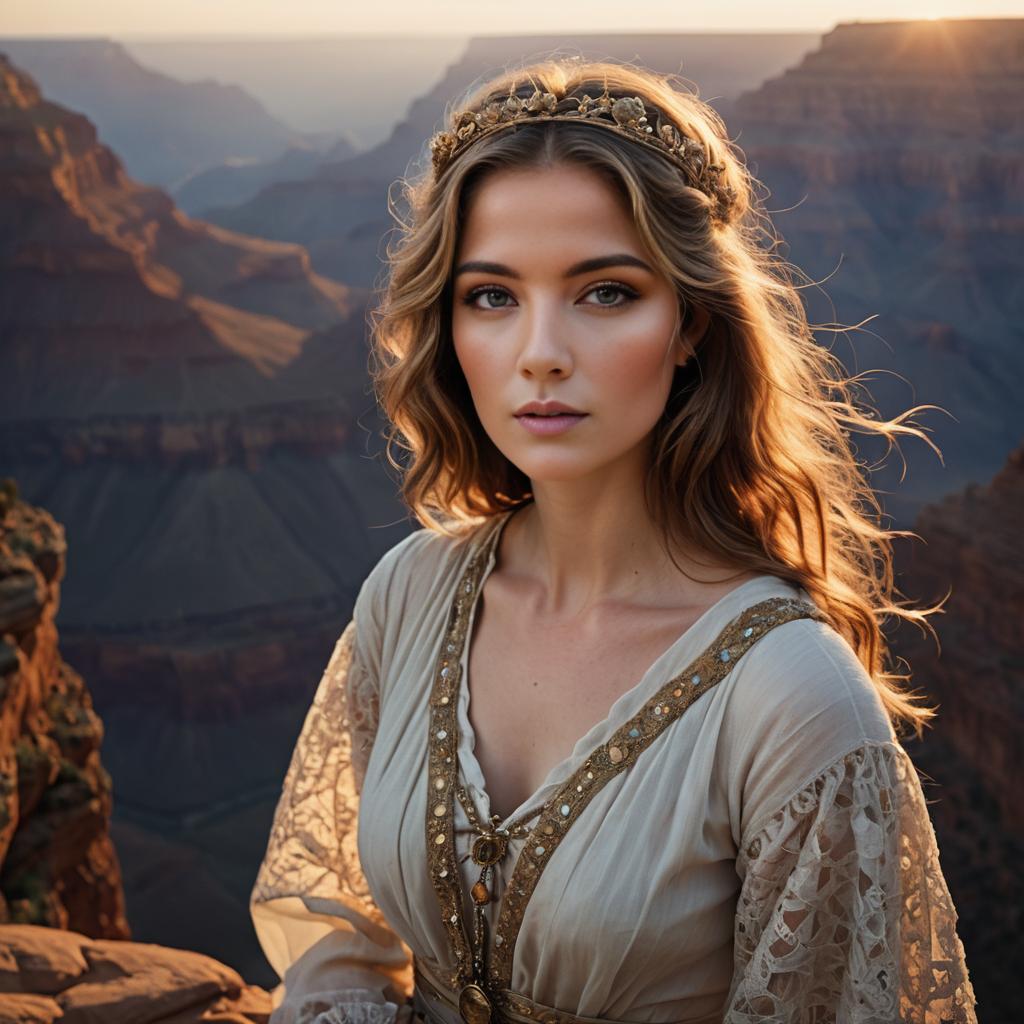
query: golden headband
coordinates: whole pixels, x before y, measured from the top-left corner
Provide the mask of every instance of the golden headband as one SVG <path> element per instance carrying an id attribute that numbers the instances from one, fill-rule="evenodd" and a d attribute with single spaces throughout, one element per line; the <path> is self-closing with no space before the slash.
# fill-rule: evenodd
<path id="1" fill-rule="evenodd" d="M 708 163 L 703 145 L 687 137 L 657 112 L 652 125 L 641 97 L 611 97 L 606 89 L 598 98 L 567 96 L 560 101 L 554 94 L 537 90 L 525 100 L 513 93 L 502 102 L 492 101 L 479 110 L 463 110 L 452 118 L 451 127 L 435 134 L 429 142 L 435 178 L 439 178 L 457 156 L 479 139 L 528 121 L 567 121 L 596 125 L 654 149 L 670 159 L 683 173 L 688 184 L 704 192 L 716 202 L 715 215 L 724 220 L 729 207 L 735 199 L 735 189 L 721 181 L 724 165 Z"/>

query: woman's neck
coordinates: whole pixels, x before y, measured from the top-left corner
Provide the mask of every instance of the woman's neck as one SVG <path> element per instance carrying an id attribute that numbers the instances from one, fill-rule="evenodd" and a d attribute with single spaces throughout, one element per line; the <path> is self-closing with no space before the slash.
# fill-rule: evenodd
<path id="1" fill-rule="evenodd" d="M 559 618 L 578 618 L 602 603 L 660 601 L 660 595 L 670 595 L 672 604 L 700 603 L 701 593 L 708 583 L 718 584 L 737 573 L 694 551 L 675 551 L 675 559 L 693 579 L 689 579 L 668 557 L 659 528 L 647 510 L 641 493 L 634 487 L 627 493 L 582 494 L 569 492 L 564 488 L 541 487 L 534 491 L 534 501 L 516 512 L 507 524 L 499 543 L 498 564 L 502 570 L 528 578 L 534 583 L 538 597 L 537 613 Z"/>

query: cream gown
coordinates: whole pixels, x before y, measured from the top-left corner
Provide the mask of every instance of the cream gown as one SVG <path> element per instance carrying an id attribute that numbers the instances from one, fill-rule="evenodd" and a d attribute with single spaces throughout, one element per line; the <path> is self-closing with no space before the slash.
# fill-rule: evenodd
<path id="1" fill-rule="evenodd" d="M 619 1022 L 975 1022 L 974 997 L 919 780 L 894 732 L 870 678 L 845 640 L 823 621 L 805 589 L 763 574 L 740 585 L 714 604 L 662 654 L 502 826 L 523 822 L 530 834 L 510 839 L 488 882 L 495 898 L 484 907 L 487 975 L 508 1019 L 566 1024 L 580 1020 Z M 497 537 L 511 513 L 503 513 L 454 538 L 419 529 L 387 552 L 367 578 L 322 677 L 293 754 L 249 907 L 259 942 L 283 982 L 275 989 L 271 1024 L 404 1024 L 417 1011 L 436 1024 L 459 1024 L 458 998 L 472 955 L 474 901 L 469 893 L 482 869 L 468 854 L 477 835 L 453 790 L 460 780 L 485 824 L 491 814 L 468 713 L 468 637 L 483 581 L 494 566 Z"/>

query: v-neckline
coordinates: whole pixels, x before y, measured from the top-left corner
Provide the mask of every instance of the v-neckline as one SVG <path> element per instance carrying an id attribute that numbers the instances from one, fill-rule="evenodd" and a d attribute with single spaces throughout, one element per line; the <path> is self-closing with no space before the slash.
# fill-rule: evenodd
<path id="1" fill-rule="evenodd" d="M 637 682 L 614 700 L 604 717 L 578 738 L 569 754 L 551 768 L 541 785 L 500 821 L 498 827 L 503 828 L 520 820 L 519 816 L 531 809 L 534 813 L 521 819 L 521 823 L 532 820 L 573 771 L 573 766 L 584 758 L 621 724 L 632 716 L 654 691 L 671 676 L 660 670 L 670 658 L 674 663 L 678 652 L 728 600 L 745 589 L 766 579 L 780 580 L 771 574 L 761 574 L 733 588 L 711 605 L 655 659 Z M 483 820 L 490 821 L 492 806 L 483 770 L 476 756 L 476 733 L 469 716 L 471 697 L 469 682 L 469 664 L 476 620 L 486 581 L 496 566 L 500 539 L 506 525 L 518 509 L 506 513 L 480 542 L 483 552 L 484 564 L 468 610 L 465 640 L 461 651 L 457 706 L 457 719 L 459 728 L 458 763 L 462 780 L 472 791 Z"/>
<path id="2" fill-rule="evenodd" d="M 482 581 L 496 563 L 497 541 L 510 513 L 471 547 L 465 567 L 452 594 L 447 623 L 435 664 L 430 699 L 426 805 L 424 818 L 428 868 L 442 913 L 442 922 L 456 959 L 448 983 L 469 1011 L 488 1001 L 482 985 L 503 1005 L 515 995 L 510 990 L 515 951 L 526 908 L 543 871 L 572 826 L 606 784 L 628 770 L 663 732 L 731 672 L 734 664 L 766 631 L 795 618 L 825 618 L 809 600 L 776 594 L 752 604 L 748 602 L 679 670 L 652 688 L 652 678 L 660 674 L 667 659 L 681 655 L 711 614 L 733 611 L 722 604 L 766 577 L 790 589 L 791 584 L 765 573 L 735 587 L 707 609 L 649 668 L 640 681 L 615 701 L 606 718 L 578 740 L 572 756 L 553 768 L 538 794 L 583 748 L 584 756 L 546 799 L 522 846 L 515 851 L 490 944 L 477 938 L 470 942 L 461 869 L 457 858 L 455 811 L 462 767 L 460 753 L 467 754 L 457 713 L 461 693 L 469 694 L 461 679 L 470 616 L 482 591 Z M 482 833 L 474 843 L 473 858 L 486 871 L 506 854 L 509 837 L 499 824 L 497 832 Z M 483 876 L 471 891 L 475 915 L 486 901 L 476 890 L 487 885 Z M 587 750 L 600 730 L 612 730 Z M 494 960 L 486 964 L 489 948 Z M 624 722 L 614 724 L 628 710 Z"/>

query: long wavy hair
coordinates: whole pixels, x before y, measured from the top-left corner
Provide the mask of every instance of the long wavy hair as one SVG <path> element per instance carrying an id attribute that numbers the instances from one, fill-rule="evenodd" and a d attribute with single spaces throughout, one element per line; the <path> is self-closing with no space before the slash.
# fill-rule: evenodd
<path id="1" fill-rule="evenodd" d="M 921 405 L 887 421 L 853 399 L 858 383 L 814 337 L 796 283 L 803 275 L 777 254 L 779 239 L 760 198 L 763 187 L 753 178 L 716 112 L 678 79 L 631 65 L 556 57 L 505 70 L 445 111 L 446 129 L 455 128 L 459 113 L 541 90 L 558 98 L 635 97 L 704 148 L 708 164 L 720 164 L 719 191 L 731 196 L 725 208 L 714 193 L 692 186 L 666 156 L 605 128 L 539 119 L 477 139 L 436 175 L 431 167 L 403 179 L 406 220 L 388 203 L 399 228 L 387 251 L 386 281 L 371 315 L 371 371 L 378 400 L 390 423 L 385 433 L 388 462 L 400 472 L 403 499 L 423 526 L 449 534 L 465 534 L 468 525 L 531 501 L 530 479 L 493 444 L 479 421 L 451 339 L 452 271 L 467 202 L 489 173 L 501 169 L 576 165 L 602 175 L 624 199 L 650 255 L 677 289 L 684 324 L 691 303 L 709 310 L 710 324 L 686 365 L 677 368 L 669 399 L 652 436 L 644 499 L 669 551 L 678 540 L 729 565 L 778 576 L 805 588 L 854 651 L 873 680 L 895 726 L 911 725 L 916 733 L 935 712 L 902 685 L 910 677 L 885 670 L 890 654 L 881 629 L 888 616 L 909 619 L 935 633 L 925 617 L 942 607 L 915 610 L 893 600 L 892 538 L 917 534 L 883 528 L 879 503 L 853 453 L 850 431 L 885 436 L 890 452 L 899 434 L 912 434 L 935 446 L 920 429 L 905 422 Z"/>

